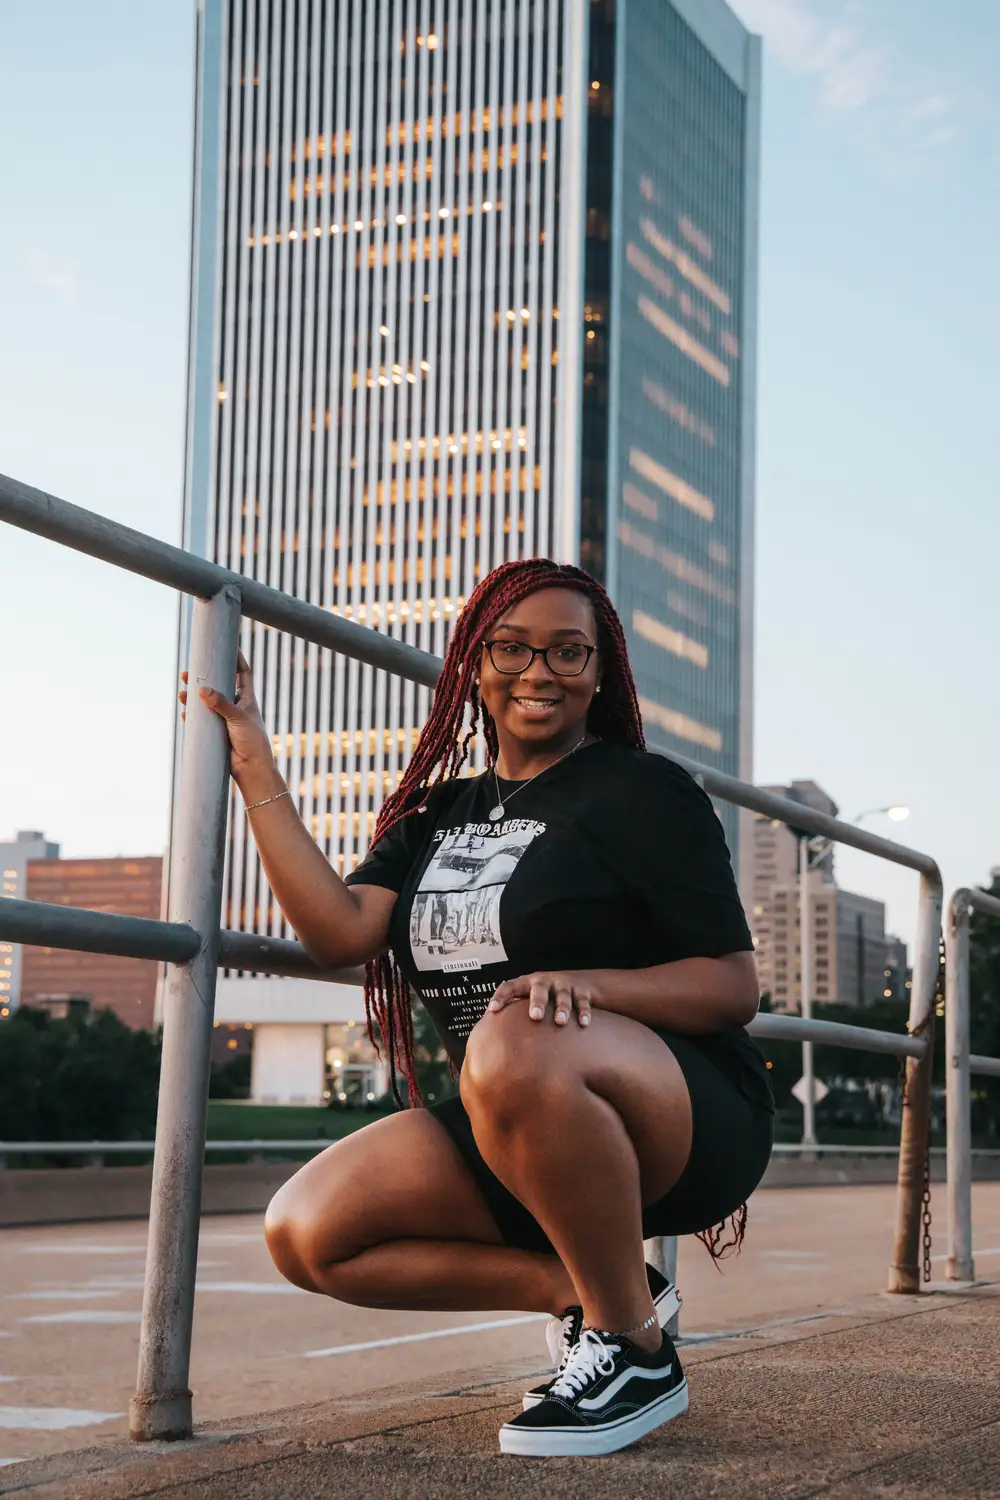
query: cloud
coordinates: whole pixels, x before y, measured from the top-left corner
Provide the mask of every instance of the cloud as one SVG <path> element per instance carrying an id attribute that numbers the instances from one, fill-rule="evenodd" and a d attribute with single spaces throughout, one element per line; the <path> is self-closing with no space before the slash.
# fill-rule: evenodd
<path id="1" fill-rule="evenodd" d="M 886 134 L 920 143 L 944 141 L 953 138 L 960 101 L 942 86 L 941 80 L 889 45 L 873 38 L 865 27 L 863 8 L 856 0 L 746 0 L 730 0 L 746 27 L 764 36 L 765 50 L 787 73 L 814 81 L 820 107 L 846 115 L 879 115 Z"/>
<path id="2" fill-rule="evenodd" d="M 880 50 L 868 45 L 859 29 L 843 20 L 830 22 L 817 15 L 801 0 L 735 0 L 735 7 L 746 25 L 763 36 L 770 52 L 789 71 L 797 75 L 814 77 L 819 85 L 820 102 L 829 108 L 846 111 L 862 109 L 885 90 L 887 74 L 886 60 Z M 849 6 L 843 16 L 851 14 Z"/>
<path id="3" fill-rule="evenodd" d="M 70 261 L 53 255 L 37 247 L 28 249 L 26 257 L 30 275 L 34 284 L 62 300 L 71 304 L 77 301 L 80 283 L 79 272 Z"/>

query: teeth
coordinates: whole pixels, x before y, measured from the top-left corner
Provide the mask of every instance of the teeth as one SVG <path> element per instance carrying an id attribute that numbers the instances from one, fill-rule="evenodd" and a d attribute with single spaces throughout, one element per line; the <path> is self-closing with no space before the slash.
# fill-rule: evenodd
<path id="1" fill-rule="evenodd" d="M 514 700 L 530 708 L 545 708 L 554 705 L 555 700 L 536 700 L 524 698 L 519 698 Z"/>

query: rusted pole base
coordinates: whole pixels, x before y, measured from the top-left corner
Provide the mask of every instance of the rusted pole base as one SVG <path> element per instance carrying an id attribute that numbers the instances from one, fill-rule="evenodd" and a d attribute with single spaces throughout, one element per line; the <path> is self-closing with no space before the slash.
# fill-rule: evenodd
<path id="1" fill-rule="evenodd" d="M 134 1441 L 178 1441 L 191 1438 L 193 1432 L 192 1391 L 186 1391 L 147 1398 L 133 1397 L 130 1402 L 129 1412 L 130 1422 L 130 1438 Z"/>
<path id="2" fill-rule="evenodd" d="M 915 1295 L 921 1295 L 921 1287 L 919 1266 L 904 1266 L 890 1265 L 889 1272 L 887 1291 L 894 1294 Z"/>

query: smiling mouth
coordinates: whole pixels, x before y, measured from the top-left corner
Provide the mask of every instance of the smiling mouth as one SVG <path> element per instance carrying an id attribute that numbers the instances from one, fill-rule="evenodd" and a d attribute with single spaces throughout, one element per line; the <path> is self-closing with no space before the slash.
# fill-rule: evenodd
<path id="1" fill-rule="evenodd" d="M 511 695 L 513 701 L 529 708 L 544 708 L 557 705 L 561 700 L 557 699 L 543 698 L 532 698 L 524 696 Z"/>

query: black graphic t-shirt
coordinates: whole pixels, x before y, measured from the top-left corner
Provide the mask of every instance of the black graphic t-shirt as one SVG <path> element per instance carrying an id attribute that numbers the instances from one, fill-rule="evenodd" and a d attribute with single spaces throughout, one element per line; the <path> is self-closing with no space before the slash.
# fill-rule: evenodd
<path id="1" fill-rule="evenodd" d="M 494 775 L 448 780 L 427 794 L 423 811 L 414 811 L 375 845 L 346 882 L 375 884 L 399 893 L 390 921 L 389 940 L 396 961 L 429 1012 L 451 1057 L 460 1065 L 466 1039 L 501 981 L 536 971 L 644 968 L 692 957 L 716 957 L 753 948 L 721 825 L 709 798 L 687 772 L 662 756 L 596 741 L 526 783 L 499 782 L 506 814 L 495 823 L 488 815 L 497 802 Z M 748 1098 L 773 1108 L 763 1058 L 742 1027 L 689 1039 L 708 1053 Z"/>

